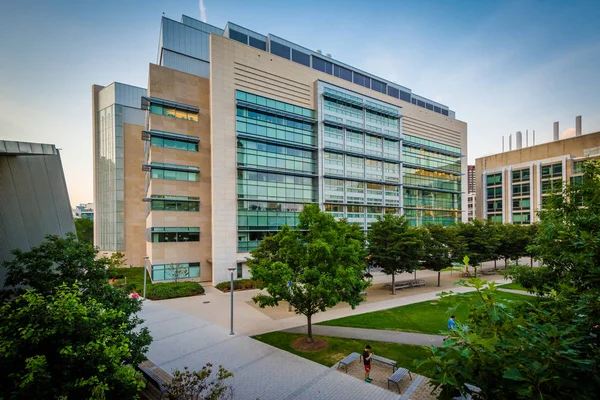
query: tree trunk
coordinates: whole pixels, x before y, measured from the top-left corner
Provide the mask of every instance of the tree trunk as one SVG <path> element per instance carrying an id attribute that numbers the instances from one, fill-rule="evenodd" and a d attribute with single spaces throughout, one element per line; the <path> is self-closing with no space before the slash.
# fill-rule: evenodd
<path id="1" fill-rule="evenodd" d="M 474 276 L 476 279 L 477 275 L 477 268 L 475 265 L 474 270 Z"/>
<path id="2" fill-rule="evenodd" d="M 508 262 L 508 258 L 505 258 L 505 270 L 506 270 Z"/>
<path id="3" fill-rule="evenodd" d="M 438 282 L 437 286 L 440 287 L 441 273 L 441 271 L 438 271 Z"/>
<path id="4" fill-rule="evenodd" d="M 396 294 L 395 289 L 395 273 L 392 273 L 392 294 L 394 295 Z"/>
<path id="5" fill-rule="evenodd" d="M 307 315 L 307 336 L 308 334 L 307 341 L 310 343 L 314 343 L 313 337 L 312 334 L 312 330 L 311 319 L 312 315 Z"/>
<path id="6" fill-rule="evenodd" d="M 497 269 L 497 261 L 498 260 L 494 259 L 494 269 Z"/>
<path id="7" fill-rule="evenodd" d="M 533 259 L 534 258 L 530 257 L 530 267 L 533 268 Z"/>

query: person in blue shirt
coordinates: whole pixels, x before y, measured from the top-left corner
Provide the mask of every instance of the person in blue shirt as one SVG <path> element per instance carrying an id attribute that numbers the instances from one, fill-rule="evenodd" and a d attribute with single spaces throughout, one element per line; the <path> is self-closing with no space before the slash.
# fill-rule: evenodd
<path id="1" fill-rule="evenodd" d="M 457 325 L 455 321 L 455 317 L 453 314 L 448 321 L 447 328 L 447 330 L 451 331 L 451 330 L 455 329 Z M 444 341 L 450 337 L 448 336 L 447 336 L 442 340 Z"/>

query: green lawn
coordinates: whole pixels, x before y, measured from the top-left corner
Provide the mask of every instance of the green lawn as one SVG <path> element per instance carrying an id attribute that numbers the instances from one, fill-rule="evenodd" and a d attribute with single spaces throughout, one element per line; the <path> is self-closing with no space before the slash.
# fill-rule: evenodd
<path id="1" fill-rule="evenodd" d="M 516 283 L 508 283 L 510 284 L 506 284 L 498 286 L 500 288 L 510 289 L 515 290 L 525 291 L 527 290 L 520 285 Z"/>
<path id="2" fill-rule="evenodd" d="M 382 342 L 377 342 L 352 339 L 318 336 L 326 339 L 329 343 L 329 347 L 324 350 L 312 352 L 301 352 L 294 349 L 291 344 L 294 340 L 307 335 L 282 332 L 273 332 L 260 335 L 254 336 L 255 339 L 326 366 L 331 367 L 348 355 L 353 352 L 362 353 L 367 342 L 371 347 L 374 354 L 397 361 L 398 365 L 413 371 L 417 372 L 413 362 L 415 360 L 423 359 L 428 357 L 428 353 L 425 347 Z"/>
<path id="3" fill-rule="evenodd" d="M 176 282 L 152 283 L 149 275 L 147 275 L 146 290 L 146 295 L 149 300 L 160 300 L 198 295 L 204 293 L 204 289 L 198 282 Z M 143 291 L 144 267 L 136 267 L 134 268 L 120 268 L 116 270 L 117 274 L 123 277 L 116 280 L 117 284 L 126 284 L 127 290 L 134 290 L 141 295 L 143 295 Z"/>
<path id="4" fill-rule="evenodd" d="M 380 311 L 368 313 L 322 322 L 318 325 L 341 326 L 372 329 L 403 331 L 431 334 L 439 334 L 440 330 L 445 330 L 450 316 L 447 304 L 442 304 L 437 300 L 432 300 Z M 516 301 L 532 301 L 535 299 L 525 295 L 503 292 L 498 295 L 507 300 Z M 454 312 L 458 322 L 463 321 L 468 315 L 468 304 L 461 304 Z M 468 293 L 461 296 L 472 296 L 476 293 Z"/>

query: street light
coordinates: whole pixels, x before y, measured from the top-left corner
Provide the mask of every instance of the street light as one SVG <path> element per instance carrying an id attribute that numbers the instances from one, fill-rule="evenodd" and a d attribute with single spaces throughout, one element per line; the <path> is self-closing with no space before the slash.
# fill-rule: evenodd
<path id="1" fill-rule="evenodd" d="M 149 260 L 149 256 L 145 256 L 143 257 L 144 261 L 144 272 L 143 291 L 143 298 L 145 301 L 146 297 L 146 282 L 147 276 L 146 278 L 147 272 L 147 261 Z"/>
<path id="2" fill-rule="evenodd" d="M 234 277 L 233 273 L 237 270 L 236 266 L 227 267 L 231 274 L 230 287 L 230 299 L 231 304 L 230 317 L 230 335 L 234 335 L 233 326 L 233 320 L 234 304 L 233 299 L 234 281 Z"/>

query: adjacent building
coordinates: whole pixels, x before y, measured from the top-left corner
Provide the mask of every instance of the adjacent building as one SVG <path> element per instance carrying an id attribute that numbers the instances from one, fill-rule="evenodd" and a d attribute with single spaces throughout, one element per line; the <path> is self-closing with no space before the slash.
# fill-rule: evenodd
<path id="1" fill-rule="evenodd" d="M 530 224 L 538 220 L 537 212 L 544 207 L 545 199 L 557 191 L 561 191 L 564 185 L 581 179 L 583 161 L 600 157 L 600 132 L 581 135 L 581 118 L 578 117 L 576 136 L 571 138 L 559 140 L 558 123 L 555 123 L 555 140 L 551 142 L 523 148 L 517 140 L 517 150 L 515 150 L 476 159 L 476 202 L 476 218 L 487 219 L 496 222 L 522 224 Z"/>
<path id="2" fill-rule="evenodd" d="M 77 219 L 80 218 L 89 219 L 93 221 L 94 219 L 94 210 L 93 203 L 82 203 L 78 205 L 73 209 L 73 218 Z"/>
<path id="3" fill-rule="evenodd" d="M 475 169 L 475 165 L 468 165 L 467 182 L 468 187 L 467 198 L 467 221 L 471 221 L 475 219 L 476 199 L 476 194 L 475 175 L 476 177 Z"/>
<path id="4" fill-rule="evenodd" d="M 125 251 L 130 263 L 141 265 L 146 254 L 153 281 L 170 280 L 169 265 L 181 264 L 189 278 L 216 283 L 227 280 L 229 266 L 238 266 L 237 278 L 247 277 L 246 259 L 262 238 L 286 225 L 295 226 L 304 204 L 316 203 L 337 218 L 346 218 L 367 230 L 380 214 L 392 213 L 405 215 L 413 226 L 429 222 L 448 225 L 468 218 L 462 210 L 467 190 L 467 126 L 446 106 L 416 94 L 409 89 L 343 63 L 318 50 L 313 51 L 271 34 L 265 36 L 229 22 L 223 30 L 185 16 L 179 22 L 162 17 L 157 62 L 149 66 L 148 89 L 137 88 L 129 103 L 111 94 L 95 101 L 95 142 L 109 141 L 108 157 L 117 166 L 113 176 L 110 168 L 103 168 L 111 179 L 102 187 L 97 181 L 97 194 L 106 196 L 104 209 L 96 202 L 96 243 L 102 250 Z M 135 121 L 127 122 L 124 117 L 109 123 L 115 135 L 98 126 L 102 109 L 127 105 L 135 114 Z M 125 132 L 116 139 L 119 120 Z M 94 85 L 95 99 L 105 90 Z M 112 157 L 112 148 L 126 150 Z M 140 243 L 144 245 L 144 254 L 137 251 Z M 119 164 L 124 171 L 118 175 Z"/>
<path id="5" fill-rule="evenodd" d="M 68 232 L 75 233 L 75 228 L 59 151 L 54 145 L 0 140 L 0 288 L 4 281 L 4 270 L 1 266 L 2 262 L 12 260 L 13 256 L 10 250 L 17 249 L 26 251 L 41 244 L 49 234 L 63 236 Z"/>

